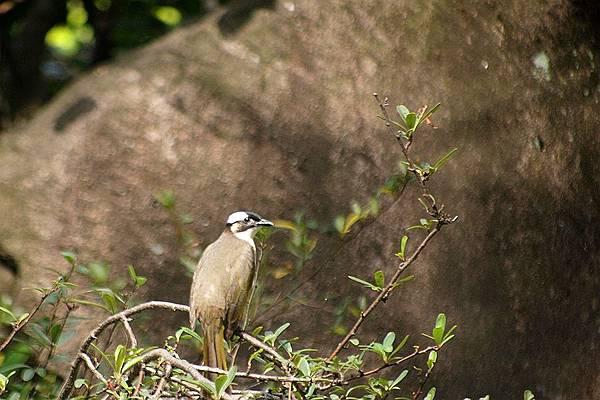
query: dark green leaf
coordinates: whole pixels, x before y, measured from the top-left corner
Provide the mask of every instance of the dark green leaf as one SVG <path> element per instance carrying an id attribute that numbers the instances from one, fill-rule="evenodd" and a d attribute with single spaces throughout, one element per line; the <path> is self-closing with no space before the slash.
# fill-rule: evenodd
<path id="1" fill-rule="evenodd" d="M 412 130 L 416 128 L 417 117 L 416 114 L 411 112 L 412 113 L 407 114 L 405 118 L 405 122 L 406 126 L 409 130 Z"/>

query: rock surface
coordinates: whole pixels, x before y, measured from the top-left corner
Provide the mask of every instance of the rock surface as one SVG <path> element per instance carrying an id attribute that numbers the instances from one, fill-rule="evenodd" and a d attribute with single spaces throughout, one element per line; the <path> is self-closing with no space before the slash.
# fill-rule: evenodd
<path id="1" fill-rule="evenodd" d="M 498 1 L 373 2 L 347 1 L 293 2 L 280 0 L 272 10 L 260 10 L 236 29 L 224 29 L 218 15 L 179 30 L 160 41 L 96 69 L 63 92 L 27 126 L 0 137 L 0 246 L 20 265 L 19 287 L 48 282 L 52 274 L 43 268 L 63 265 L 58 250 L 72 249 L 85 258 L 106 259 L 119 271 L 132 262 L 151 279 L 145 297 L 186 302 L 189 284 L 177 262 L 174 233 L 165 213 L 154 204 L 152 194 L 167 187 L 177 193 L 179 206 L 195 217 L 193 228 L 207 244 L 219 233 L 223 218 L 233 209 L 250 208 L 270 217 L 288 217 L 299 208 L 324 221 L 346 209 L 351 199 L 365 200 L 388 175 L 400 156 L 380 122 L 370 93 L 378 91 L 414 108 L 439 101 L 444 105 L 436 120 L 441 129 L 427 134 L 415 150 L 429 160 L 456 146 L 461 151 L 434 181 L 435 192 L 462 221 L 443 232 L 413 269 L 418 278 L 379 311 L 380 321 L 370 331 L 428 332 L 437 312 L 444 311 L 459 326 L 458 338 L 443 358 L 435 381 L 446 399 L 489 395 L 493 398 L 518 398 L 526 387 L 543 399 L 592 398 L 600 397 L 599 338 L 600 264 L 598 102 L 600 95 L 593 27 L 577 4 L 562 0 L 540 2 Z M 408 192 L 403 201 L 393 205 L 349 242 L 332 263 L 325 250 L 306 268 L 322 268 L 317 278 L 305 286 L 303 296 L 326 308 L 337 300 L 324 297 L 353 290 L 345 275 L 367 275 L 378 266 L 391 273 L 401 228 L 413 223 L 417 192 Z M 304 321 L 295 330 L 305 334 L 331 319 L 329 314 L 317 313 L 307 321 L 305 309 L 296 307 L 286 318 Z M 335 336 L 311 337 L 316 344 L 333 345 Z"/>

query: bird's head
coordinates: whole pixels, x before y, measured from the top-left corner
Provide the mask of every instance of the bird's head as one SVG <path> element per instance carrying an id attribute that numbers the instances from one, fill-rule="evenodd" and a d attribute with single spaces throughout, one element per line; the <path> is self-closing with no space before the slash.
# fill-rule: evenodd
<path id="1" fill-rule="evenodd" d="M 234 235 L 252 238 L 258 229 L 259 228 L 265 226 L 273 226 L 272 222 L 255 213 L 247 211 L 239 211 L 233 213 L 228 217 L 226 225 Z"/>

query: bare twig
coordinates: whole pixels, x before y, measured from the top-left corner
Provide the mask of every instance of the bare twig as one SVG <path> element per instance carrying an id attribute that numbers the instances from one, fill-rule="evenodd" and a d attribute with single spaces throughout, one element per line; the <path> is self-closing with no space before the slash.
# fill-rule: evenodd
<path id="1" fill-rule="evenodd" d="M 78 358 L 79 358 L 84 361 L 89 370 L 93 373 L 94 376 L 104 384 L 107 385 L 108 383 L 105 377 L 98 371 L 94 365 L 94 364 L 90 357 L 85 353 L 79 353 Z"/>
<path id="2" fill-rule="evenodd" d="M 263 350 L 269 354 L 274 358 L 274 362 L 284 371 L 288 373 L 290 372 L 289 366 L 290 362 L 276 351 L 276 350 L 249 334 L 242 331 L 238 333 L 242 338 L 255 347 Z"/>
<path id="3" fill-rule="evenodd" d="M 12 329 L 8 336 L 6 337 L 0 345 L 0 352 L 2 352 L 11 342 L 15 335 L 21 331 L 29 322 L 33 317 L 39 310 L 47 298 L 52 294 L 59 290 L 59 286 L 54 286 L 52 289 L 44 293 L 42 297 L 36 304 L 29 313 L 23 320 L 16 324 L 14 324 Z"/>
<path id="4" fill-rule="evenodd" d="M 346 336 L 339 343 L 327 359 L 327 361 L 331 361 L 346 345 L 349 341 L 356 333 L 366 318 L 377 306 L 381 302 L 388 297 L 389 293 L 393 290 L 401 274 L 417 259 L 419 255 L 429 242 L 439 231 L 442 225 L 439 222 L 429 233 L 410 257 L 405 261 L 399 264 L 396 271 L 387 285 L 379 294 L 372 303 L 368 306 L 366 310 L 362 312 L 357 320 Z"/>
<path id="5" fill-rule="evenodd" d="M 159 400 L 165 384 L 167 380 L 168 378 L 169 380 L 172 370 L 172 365 L 168 362 L 165 367 L 165 371 L 164 373 L 160 379 L 158 384 L 157 384 L 155 392 L 152 397 L 152 400 Z"/>
<path id="6" fill-rule="evenodd" d="M 144 378 L 145 370 L 145 363 L 141 363 L 140 369 L 138 374 L 137 381 L 132 397 L 136 397 L 139 393 L 141 389 Z"/>
<path id="7" fill-rule="evenodd" d="M 418 346 L 415 346 L 414 351 L 411 353 L 395 361 L 390 363 L 386 363 L 379 366 L 370 370 L 363 372 L 359 375 L 346 379 L 338 384 L 345 385 L 349 383 L 354 380 L 360 379 L 367 376 L 373 375 L 381 371 L 390 367 L 397 366 L 406 362 L 407 361 L 420 355 L 427 354 L 431 351 L 439 349 L 437 346 L 430 346 L 420 350 Z"/>
<path id="8" fill-rule="evenodd" d="M 122 315 L 121 320 L 121 321 L 129 338 L 130 343 L 130 347 L 133 348 L 137 347 L 137 340 L 132 328 L 127 317 L 123 316 Z"/>

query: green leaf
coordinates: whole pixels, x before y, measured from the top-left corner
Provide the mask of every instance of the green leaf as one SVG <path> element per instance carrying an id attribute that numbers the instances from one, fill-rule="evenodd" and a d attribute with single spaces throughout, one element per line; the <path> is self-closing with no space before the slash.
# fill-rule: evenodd
<path id="1" fill-rule="evenodd" d="M 136 288 L 138 288 L 142 286 L 147 282 L 147 278 L 142 276 L 137 275 L 133 265 L 128 265 L 128 269 L 129 275 L 133 282 Z"/>
<path id="2" fill-rule="evenodd" d="M 35 374 L 35 370 L 30 368 L 28 368 L 21 371 L 21 379 L 25 382 L 32 380 Z"/>
<path id="3" fill-rule="evenodd" d="M 401 240 L 400 248 L 399 252 L 395 254 L 398 257 L 403 261 L 405 261 L 405 252 L 407 243 L 409 238 L 407 237 L 409 236 L 404 235 Z"/>
<path id="4" fill-rule="evenodd" d="M 410 112 L 408 108 L 406 106 L 402 105 L 398 105 L 396 108 L 396 110 L 399 115 L 404 123 L 406 124 L 406 118 L 409 113 L 410 115 Z"/>
<path id="5" fill-rule="evenodd" d="M 446 319 L 445 314 L 441 313 L 437 316 L 435 327 L 432 332 L 432 336 L 437 345 L 440 345 L 442 342 L 444 337 L 444 333 L 446 324 Z"/>
<path id="6" fill-rule="evenodd" d="M 374 281 L 377 287 L 382 288 L 384 288 L 385 284 L 385 277 L 383 271 L 379 270 L 374 273 Z"/>
<path id="7" fill-rule="evenodd" d="M 274 336 L 277 337 L 279 337 L 290 325 L 290 323 L 286 323 L 281 326 L 274 332 Z"/>
<path id="8" fill-rule="evenodd" d="M 358 339 L 354 338 L 352 339 L 349 340 L 349 341 L 352 345 L 357 346 L 358 346 L 360 342 L 359 341 Z"/>
<path id="9" fill-rule="evenodd" d="M 334 220 L 334 226 L 337 231 L 337 232 L 341 233 L 344 231 L 345 223 L 345 217 L 341 215 L 338 215 Z"/>
<path id="10" fill-rule="evenodd" d="M 437 352 L 435 351 L 431 351 L 429 354 L 427 362 L 427 364 L 430 371 L 434 366 L 437 360 Z"/>
<path id="11" fill-rule="evenodd" d="M 235 378 L 237 371 L 237 366 L 232 366 L 228 371 L 227 375 L 222 375 L 217 378 L 215 382 L 215 387 L 216 395 L 217 399 L 220 399 L 227 389 L 231 384 Z"/>
<path id="12" fill-rule="evenodd" d="M 407 370 L 403 370 L 400 374 L 391 384 L 391 388 L 393 388 L 401 382 L 407 376 L 409 371 Z"/>
<path id="13" fill-rule="evenodd" d="M 375 291 L 380 291 L 381 289 L 380 287 L 376 286 L 371 283 L 358 278 L 353 276 L 348 276 L 348 278 L 358 283 L 359 283 L 368 288 Z"/>
<path id="14" fill-rule="evenodd" d="M 9 379 L 5 375 L 1 374 L 0 375 L 0 394 L 2 394 L 6 389 Z"/>
<path id="15" fill-rule="evenodd" d="M 436 392 L 436 388 L 434 387 L 432 387 L 429 391 L 424 399 L 425 400 L 433 400 L 435 398 Z"/>
<path id="16" fill-rule="evenodd" d="M 67 251 L 63 251 L 60 253 L 67 262 L 72 265 L 74 264 L 76 260 L 76 256 L 74 253 Z"/>
<path id="17" fill-rule="evenodd" d="M 395 333 L 393 332 L 388 332 L 383 341 L 383 350 L 388 353 L 393 351 L 393 344 L 395 340 Z"/>
<path id="18" fill-rule="evenodd" d="M 120 373 L 122 372 L 125 361 L 126 355 L 126 348 L 122 345 L 118 345 L 115 350 L 114 354 L 114 358 L 115 362 L 114 367 L 115 373 L 119 374 Z"/>
<path id="19" fill-rule="evenodd" d="M 409 338 L 409 335 L 406 335 L 394 350 L 392 353 L 392 355 L 393 355 L 400 351 L 406 344 Z"/>
<path id="20" fill-rule="evenodd" d="M 13 321 L 17 320 L 16 316 L 8 309 L 4 307 L 0 306 L 0 311 L 5 313 L 11 317 Z"/>
<path id="21" fill-rule="evenodd" d="M 83 378 L 78 378 L 80 379 L 76 379 L 74 383 L 74 387 L 77 389 L 81 388 L 83 386 L 88 386 L 86 380 Z"/>
<path id="22" fill-rule="evenodd" d="M 175 198 L 173 192 L 173 191 L 166 189 L 162 190 L 154 195 L 155 200 L 166 209 L 172 209 L 175 205 Z"/>
<path id="23" fill-rule="evenodd" d="M 535 398 L 535 397 L 531 390 L 525 390 L 523 396 L 524 400 L 534 400 Z"/>
<path id="24" fill-rule="evenodd" d="M 309 377 L 311 372 L 309 364 L 306 358 L 304 357 L 300 359 L 297 366 L 300 371 L 305 377 Z"/>
<path id="25" fill-rule="evenodd" d="M 179 341 L 183 333 L 187 334 L 201 344 L 203 343 L 203 338 L 194 331 L 191 329 L 187 327 L 181 327 L 176 333 L 176 337 Z"/>
<path id="26" fill-rule="evenodd" d="M 433 167 L 432 167 L 435 172 L 452 157 L 458 150 L 458 148 L 454 148 L 447 153 L 434 163 Z"/>
<path id="27" fill-rule="evenodd" d="M 411 112 L 412 113 L 407 114 L 405 118 L 405 122 L 406 126 L 409 130 L 414 130 L 416 127 L 417 117 L 415 113 Z"/>

